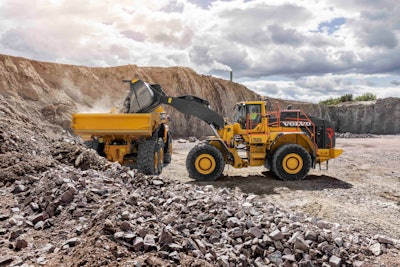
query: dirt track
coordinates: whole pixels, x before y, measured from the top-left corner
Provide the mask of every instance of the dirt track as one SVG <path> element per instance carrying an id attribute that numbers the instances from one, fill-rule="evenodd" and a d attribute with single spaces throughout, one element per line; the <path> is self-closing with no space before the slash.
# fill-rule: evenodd
<path id="1" fill-rule="evenodd" d="M 312 170 L 305 180 L 292 182 L 277 180 L 271 172 L 261 167 L 254 167 L 242 169 L 235 169 L 230 166 L 225 166 L 224 175 L 212 183 L 214 186 L 234 188 L 245 193 L 252 193 L 260 195 L 282 207 L 298 212 L 302 212 L 311 217 L 323 218 L 332 222 L 341 224 L 344 228 L 357 229 L 372 236 L 376 234 L 385 234 L 394 238 L 400 238 L 400 150 L 400 136 L 384 136 L 376 138 L 350 139 L 341 138 L 337 139 L 337 147 L 341 147 L 345 150 L 342 156 L 329 162 L 329 170 Z M 189 178 L 185 166 L 186 154 L 196 143 L 184 143 L 174 142 L 174 151 L 172 163 L 164 168 L 162 175 L 190 183 L 205 184 L 204 182 L 196 182 Z"/>

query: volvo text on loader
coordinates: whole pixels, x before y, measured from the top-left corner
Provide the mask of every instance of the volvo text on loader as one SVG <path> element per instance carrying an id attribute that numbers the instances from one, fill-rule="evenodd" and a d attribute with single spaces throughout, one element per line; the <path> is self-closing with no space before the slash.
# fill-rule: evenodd
<path id="1" fill-rule="evenodd" d="M 183 113 L 195 116 L 209 124 L 214 134 L 194 147 L 188 154 L 186 161 L 186 167 L 190 177 L 197 180 L 208 181 L 217 179 L 222 173 L 226 164 L 231 165 L 236 168 L 242 168 L 252 166 L 264 166 L 282 180 L 296 180 L 303 179 L 308 173 L 311 167 L 314 168 L 319 164 L 340 156 L 344 150 L 335 148 L 335 135 L 333 122 L 309 116 L 300 110 L 267 110 L 267 101 L 251 101 L 241 102 L 236 104 L 232 123 L 230 123 L 209 107 L 209 102 L 196 96 L 188 95 L 177 97 L 168 97 L 159 85 L 151 85 L 139 80 L 131 80 L 130 103 L 140 104 L 139 113 L 160 108 L 159 104 L 168 104 Z M 120 119 L 120 125 L 108 130 L 108 136 L 122 136 L 123 132 L 118 127 L 135 132 L 137 136 L 133 138 L 127 137 L 122 138 L 126 148 L 136 144 L 138 148 L 130 150 L 136 157 L 139 170 L 155 169 L 158 163 L 157 157 L 162 157 L 167 148 L 159 152 L 155 149 L 146 152 L 146 157 L 147 162 L 143 162 L 140 149 L 149 138 L 155 140 L 163 136 L 158 130 L 150 135 L 150 131 L 144 136 L 139 136 L 136 128 L 137 124 L 133 123 L 127 126 L 128 122 L 124 123 L 124 116 Z M 104 138 L 86 125 L 87 121 L 79 121 L 80 114 L 73 114 L 73 127 L 76 133 L 84 137 L 84 134 L 96 138 Z M 111 161 L 109 154 L 111 142 L 106 140 L 104 152 Z M 135 88 L 142 88 L 140 95 Z M 82 128 L 86 128 L 86 132 L 81 132 Z M 148 166 L 144 169 L 140 164 Z M 146 171 L 152 175 L 154 171 Z M 119 114 L 123 115 L 136 115 L 137 114 Z M 126 157 L 130 154 L 125 154 L 122 158 Z M 147 101 L 139 101 L 140 98 Z"/>

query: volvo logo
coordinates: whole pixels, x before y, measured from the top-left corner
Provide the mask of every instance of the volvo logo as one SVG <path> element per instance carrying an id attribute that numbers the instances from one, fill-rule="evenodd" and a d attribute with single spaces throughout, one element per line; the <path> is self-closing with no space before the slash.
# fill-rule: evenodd
<path id="1" fill-rule="evenodd" d="M 280 123 L 284 125 L 282 126 L 289 127 L 301 127 L 308 126 L 306 127 L 312 126 L 312 123 L 308 121 L 283 121 Z"/>

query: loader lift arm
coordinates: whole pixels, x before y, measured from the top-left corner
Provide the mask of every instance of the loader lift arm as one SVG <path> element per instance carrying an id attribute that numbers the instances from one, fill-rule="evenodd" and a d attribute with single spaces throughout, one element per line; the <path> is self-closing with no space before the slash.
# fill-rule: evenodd
<path id="1" fill-rule="evenodd" d="M 132 105 L 133 100 L 135 104 L 140 105 L 139 96 L 136 94 L 141 91 L 139 88 L 147 87 L 147 89 L 151 91 L 153 95 L 153 102 L 149 106 L 142 109 L 138 112 L 149 112 L 152 108 L 156 107 L 160 104 L 165 104 L 173 107 L 177 110 L 184 114 L 192 115 L 204 121 L 210 125 L 214 126 L 218 130 L 223 128 L 225 123 L 223 118 L 216 112 L 209 107 L 209 101 L 203 99 L 193 95 L 186 95 L 175 97 L 171 97 L 167 95 L 159 84 L 149 84 L 144 82 L 140 80 L 125 80 L 122 82 L 130 82 L 130 92 L 129 97 L 132 99 L 131 104 Z"/>
<path id="2" fill-rule="evenodd" d="M 222 129 L 224 126 L 224 119 L 217 113 L 213 110 L 209 108 L 209 104 L 208 101 L 192 95 L 183 95 L 185 96 L 173 97 L 161 97 L 161 103 L 169 105 L 173 107 L 182 113 L 194 116 L 204 121 L 209 124 L 213 125 L 217 129 Z"/>

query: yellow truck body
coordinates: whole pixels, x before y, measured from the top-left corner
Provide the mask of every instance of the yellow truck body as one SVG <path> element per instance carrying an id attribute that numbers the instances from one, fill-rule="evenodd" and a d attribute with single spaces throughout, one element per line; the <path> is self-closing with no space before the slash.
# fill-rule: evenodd
<path id="1" fill-rule="evenodd" d="M 147 137 L 151 137 L 153 132 L 160 124 L 160 118 L 159 114 L 151 113 L 139 114 L 141 113 L 132 114 L 92 113 L 80 113 L 76 114 L 72 114 L 72 127 L 77 135 L 81 136 L 83 140 L 90 140 L 94 136 L 116 136 Z"/>
<path id="2" fill-rule="evenodd" d="M 172 147 L 172 140 L 169 133 L 167 116 L 163 108 L 160 106 L 148 113 L 80 113 L 72 114 L 71 126 L 75 134 L 80 136 L 84 140 L 86 145 L 94 149 L 101 155 L 114 162 L 116 161 L 124 165 L 140 169 L 143 173 L 150 174 L 158 174 L 162 172 L 162 163 L 169 163 L 171 159 Z"/>

